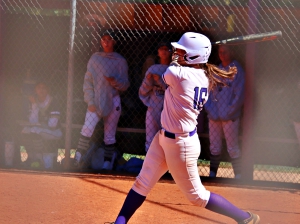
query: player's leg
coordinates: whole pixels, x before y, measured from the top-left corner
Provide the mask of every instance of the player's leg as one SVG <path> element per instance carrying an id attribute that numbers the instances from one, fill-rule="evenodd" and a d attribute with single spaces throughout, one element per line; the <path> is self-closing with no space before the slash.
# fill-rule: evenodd
<path id="1" fill-rule="evenodd" d="M 121 113 L 121 100 L 119 95 L 113 97 L 113 108 L 111 112 L 110 112 L 108 116 L 104 117 L 104 160 L 103 169 L 110 170 L 113 168 L 113 164 L 115 159 L 117 155 L 117 151 L 115 143 L 116 143 L 116 132 L 118 123 Z"/>
<path id="2" fill-rule="evenodd" d="M 26 134 L 27 140 L 25 140 L 25 148 L 28 156 L 27 159 L 27 165 L 31 165 L 32 162 L 38 162 L 42 163 L 42 154 L 44 150 L 44 143 L 42 138 L 39 134 L 33 133 L 29 134 Z M 25 138 L 25 135 L 24 136 Z"/>
<path id="3" fill-rule="evenodd" d="M 210 192 L 205 189 L 200 180 L 197 167 L 197 160 L 200 153 L 200 145 L 199 140 L 197 135 L 183 139 L 179 139 L 176 141 L 169 139 L 168 141 L 166 138 L 162 144 L 165 154 L 168 167 L 176 183 L 184 194 L 188 199 L 192 203 L 198 206 L 203 207 L 214 212 L 227 216 L 239 222 L 243 221 L 250 218 L 251 220 L 251 214 L 242 210 L 238 208 L 234 205 L 221 196 Z M 255 215 L 255 218 L 259 219 L 258 216 Z"/>
<path id="4" fill-rule="evenodd" d="M 250 223 L 253 224 L 259 224 L 260 222 L 260 218 L 258 215 L 248 212 L 242 210 L 237 207 L 223 197 L 217 194 L 211 192 L 209 200 L 205 208 L 211 211 L 224 215 L 233 219 L 239 223 L 244 224 Z"/>
<path id="5" fill-rule="evenodd" d="M 39 134 L 43 139 L 48 140 L 57 140 L 61 138 L 62 136 L 63 135 L 61 130 L 60 129 L 52 130 L 43 128 Z"/>
<path id="6" fill-rule="evenodd" d="M 146 113 L 145 125 L 146 127 L 145 126 L 146 136 L 145 147 L 145 151 L 147 152 L 153 139 L 152 136 L 153 138 L 152 131 L 153 130 L 152 123 L 152 119 L 153 121 L 151 113 L 149 106 Z"/>
<path id="7" fill-rule="evenodd" d="M 43 163 L 42 154 L 43 153 L 45 152 L 45 145 L 43 140 L 41 136 L 37 134 L 38 135 L 34 135 L 36 136 L 33 140 L 34 157 L 35 161 L 39 162 L 41 164 Z"/>
<path id="8" fill-rule="evenodd" d="M 154 138 L 147 153 L 144 161 L 143 166 L 132 188 L 126 198 L 119 214 L 114 224 L 123 224 L 127 223 L 136 210 L 141 206 L 145 199 L 147 195 L 153 187 L 161 177 L 168 169 L 165 160 L 164 152 L 159 143 L 159 133 L 157 133 Z"/>
<path id="9" fill-rule="evenodd" d="M 216 177 L 218 168 L 221 160 L 222 142 L 223 131 L 222 128 L 222 122 L 220 121 L 209 120 L 209 130 L 210 150 L 210 172 L 209 176 L 212 177 Z"/>
<path id="10" fill-rule="evenodd" d="M 200 154 L 200 144 L 197 133 L 191 137 L 187 136 L 174 139 L 169 138 L 162 135 L 161 138 L 161 144 L 164 150 L 167 165 L 171 174 L 179 188 L 188 199 L 191 203 L 200 206 L 204 208 L 209 198 L 209 193 L 201 183 L 199 176 L 197 164 L 197 160 Z"/>
<path id="11" fill-rule="evenodd" d="M 21 145 L 23 145 L 24 146 L 26 151 L 27 157 L 26 161 L 24 163 L 25 165 L 30 166 L 31 162 L 33 162 L 34 157 L 34 153 L 33 146 L 32 138 L 31 134 L 23 133 L 21 135 Z"/>
<path id="12" fill-rule="evenodd" d="M 95 146 L 96 144 L 90 141 L 96 126 L 100 119 L 96 112 L 91 112 L 87 110 L 84 124 L 81 130 L 81 135 L 78 142 L 77 149 L 75 155 L 75 165 L 78 165 L 79 163 L 82 168 L 86 167 L 86 165 L 90 162 L 88 162 L 93 151 L 96 147 Z"/>
<path id="13" fill-rule="evenodd" d="M 156 108 L 148 107 L 148 109 L 146 113 L 146 137 L 145 148 L 146 152 L 147 152 L 153 139 L 157 132 L 161 129 L 160 118 L 161 112 L 160 108 Z"/>
<path id="14" fill-rule="evenodd" d="M 231 159 L 231 161 L 233 168 L 235 176 L 235 178 L 240 178 L 241 176 L 241 151 L 239 145 L 239 129 L 240 119 L 235 119 L 237 120 L 223 122 L 223 128 L 227 146 L 227 150 Z"/>
<path id="15" fill-rule="evenodd" d="M 40 133 L 39 135 L 42 137 L 44 145 L 44 152 L 47 153 L 54 153 L 54 157 L 55 155 L 57 158 L 58 150 L 58 146 L 57 144 L 59 139 L 61 139 L 62 135 L 63 135 L 60 129 L 52 130 L 43 128 Z"/>

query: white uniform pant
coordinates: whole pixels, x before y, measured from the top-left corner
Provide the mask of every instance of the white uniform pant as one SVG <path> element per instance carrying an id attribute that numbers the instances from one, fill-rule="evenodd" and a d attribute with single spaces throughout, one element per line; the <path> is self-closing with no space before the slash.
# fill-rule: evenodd
<path id="1" fill-rule="evenodd" d="M 205 189 L 201 182 L 198 171 L 197 162 L 200 152 L 200 144 L 197 133 L 191 137 L 187 134 L 173 139 L 164 136 L 164 131 L 160 130 L 155 136 L 146 155 L 143 166 L 134 184 L 132 189 L 141 195 L 146 196 L 161 177 L 164 174 L 169 170 L 173 178 L 180 189 L 190 202 L 198 206 L 205 207 L 210 197 L 210 192 Z"/>
<path id="2" fill-rule="evenodd" d="M 161 128 L 161 124 L 160 120 L 162 108 L 156 108 L 148 107 L 146 115 L 146 137 L 145 148 L 146 152 L 147 152 L 153 139 L 156 134 Z"/>
<path id="3" fill-rule="evenodd" d="M 222 150 L 222 140 L 223 136 L 225 137 L 227 148 L 227 150 L 231 158 L 236 158 L 240 157 L 241 153 L 239 146 L 239 129 L 240 119 L 236 119 L 235 121 L 219 121 L 209 120 L 209 133 L 210 147 L 210 151 L 212 155 L 220 155 Z"/>
<path id="4" fill-rule="evenodd" d="M 118 95 L 114 97 L 113 98 L 113 108 L 109 115 L 103 118 L 104 124 L 104 143 L 107 145 L 116 143 L 116 138 L 115 138 L 117 127 L 118 122 L 121 114 L 121 103 L 120 96 Z M 97 114 L 96 112 L 91 112 L 87 110 L 84 124 L 81 131 L 81 134 L 86 137 L 91 137 L 94 131 L 97 124 L 100 120 L 101 119 Z"/>

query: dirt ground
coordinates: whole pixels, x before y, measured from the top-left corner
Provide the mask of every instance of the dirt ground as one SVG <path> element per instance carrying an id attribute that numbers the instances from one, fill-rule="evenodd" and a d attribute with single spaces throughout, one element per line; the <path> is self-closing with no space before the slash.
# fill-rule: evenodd
<path id="1" fill-rule="evenodd" d="M 0 223 L 6 224 L 29 223 L 75 223 L 100 224 L 113 222 L 121 207 L 127 193 L 133 184 L 134 178 L 130 177 L 113 176 L 96 174 L 41 172 L 14 170 L 0 170 Z M 205 184 L 208 190 L 220 194 L 244 210 L 250 210 L 260 215 L 262 224 L 295 224 L 300 222 L 300 190 L 267 188 L 239 187 L 220 185 Z M 160 181 L 151 192 L 144 203 L 130 220 L 130 224 L 153 223 L 187 224 L 200 223 L 206 224 L 217 223 L 226 223 L 230 224 L 235 222 L 228 218 L 211 212 L 205 209 L 194 206 L 184 198 L 173 181 Z"/>

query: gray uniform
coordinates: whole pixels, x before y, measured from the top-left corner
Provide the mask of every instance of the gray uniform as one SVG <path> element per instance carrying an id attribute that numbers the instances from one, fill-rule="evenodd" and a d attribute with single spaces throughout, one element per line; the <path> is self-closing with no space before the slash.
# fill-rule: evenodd
<path id="1" fill-rule="evenodd" d="M 157 74 L 161 76 L 167 69 L 168 65 L 159 64 L 155 64 L 150 67 L 145 74 L 145 77 L 139 89 L 139 97 L 146 106 L 148 107 L 146 115 L 146 137 L 145 148 L 146 152 L 147 152 L 152 141 L 155 135 L 161 128 L 161 124 L 160 120 L 161 114 L 163 107 L 164 94 L 166 86 L 161 79 L 160 83 L 155 83 L 152 81 L 150 81 L 146 78 L 148 74 Z"/>
<path id="2" fill-rule="evenodd" d="M 224 80 L 227 86 L 218 86 L 211 91 L 208 101 L 205 105 L 205 108 L 208 114 L 209 122 L 210 156 L 210 177 L 215 177 L 221 160 L 222 142 L 222 137 L 224 136 L 226 141 L 228 154 L 231 158 L 234 173 L 236 178 L 240 178 L 241 168 L 241 151 L 239 145 L 239 134 L 240 118 L 242 111 L 242 107 L 244 100 L 244 91 L 245 77 L 244 70 L 238 62 L 234 60 L 229 66 L 223 67 L 220 63 L 219 67 L 228 71 L 230 67 L 236 66 L 238 71 L 234 79 L 232 80 L 228 79 Z"/>
<path id="3" fill-rule="evenodd" d="M 93 112 L 87 111 L 85 121 L 81 131 L 81 134 L 86 137 L 91 137 L 96 125 L 101 118 L 104 118 L 104 140 L 105 144 L 114 144 L 116 141 L 115 136 L 117 125 L 121 112 L 121 103 L 119 93 L 119 91 L 125 91 L 129 87 L 128 72 L 128 66 L 126 60 L 119 54 L 115 52 L 110 53 L 98 52 L 91 56 L 87 66 L 87 71 L 85 75 L 83 88 L 84 94 L 84 99 L 88 106 L 95 105 L 97 111 Z M 105 79 L 104 76 L 109 77 L 115 77 L 114 81 L 110 82 Z"/>
<path id="4" fill-rule="evenodd" d="M 209 120 L 210 144 L 211 155 L 221 155 L 222 141 L 223 132 L 225 137 L 227 145 L 227 149 L 229 154 L 231 158 L 236 158 L 240 157 L 240 149 L 238 143 L 238 138 L 239 122 L 242 111 L 242 107 L 244 100 L 244 91 L 245 77 L 244 70 L 238 62 L 234 60 L 229 66 L 225 67 L 219 65 L 220 68 L 227 70 L 231 67 L 236 66 L 238 71 L 238 72 L 233 80 L 226 80 L 227 86 L 220 86 L 211 91 L 208 101 L 205 105 L 205 110 L 207 111 Z"/>

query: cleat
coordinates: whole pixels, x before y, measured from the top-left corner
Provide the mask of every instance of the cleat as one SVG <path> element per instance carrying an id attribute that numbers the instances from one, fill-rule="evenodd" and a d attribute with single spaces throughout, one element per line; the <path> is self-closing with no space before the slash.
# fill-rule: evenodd
<path id="1" fill-rule="evenodd" d="M 250 215 L 250 217 L 238 223 L 239 224 L 259 224 L 260 222 L 260 217 L 256 214 L 254 214 L 250 212 L 248 212 Z"/>
<path id="2" fill-rule="evenodd" d="M 107 170 L 111 170 L 111 165 L 110 161 L 105 161 L 103 165 L 102 169 Z"/>
<path id="3" fill-rule="evenodd" d="M 216 178 L 216 173 L 214 171 L 210 171 L 209 176 L 211 178 Z"/>
<path id="4" fill-rule="evenodd" d="M 80 152 L 77 151 L 75 154 L 74 162 L 74 166 L 77 167 L 79 167 L 80 162 L 81 158 L 81 156 L 82 156 Z"/>
<path id="5" fill-rule="evenodd" d="M 83 155 L 82 154 L 79 162 L 79 166 L 78 167 L 82 170 L 87 169 L 89 168 L 91 163 L 91 159 L 98 147 L 97 143 L 93 143 L 93 141 L 90 145 L 90 147 Z"/>
<path id="6" fill-rule="evenodd" d="M 102 168 L 104 170 L 112 170 L 114 165 L 114 164 L 117 154 L 115 151 L 111 159 L 111 161 L 105 161 Z"/>
<path id="7" fill-rule="evenodd" d="M 235 179 L 241 179 L 241 174 L 236 174 L 235 177 Z"/>

